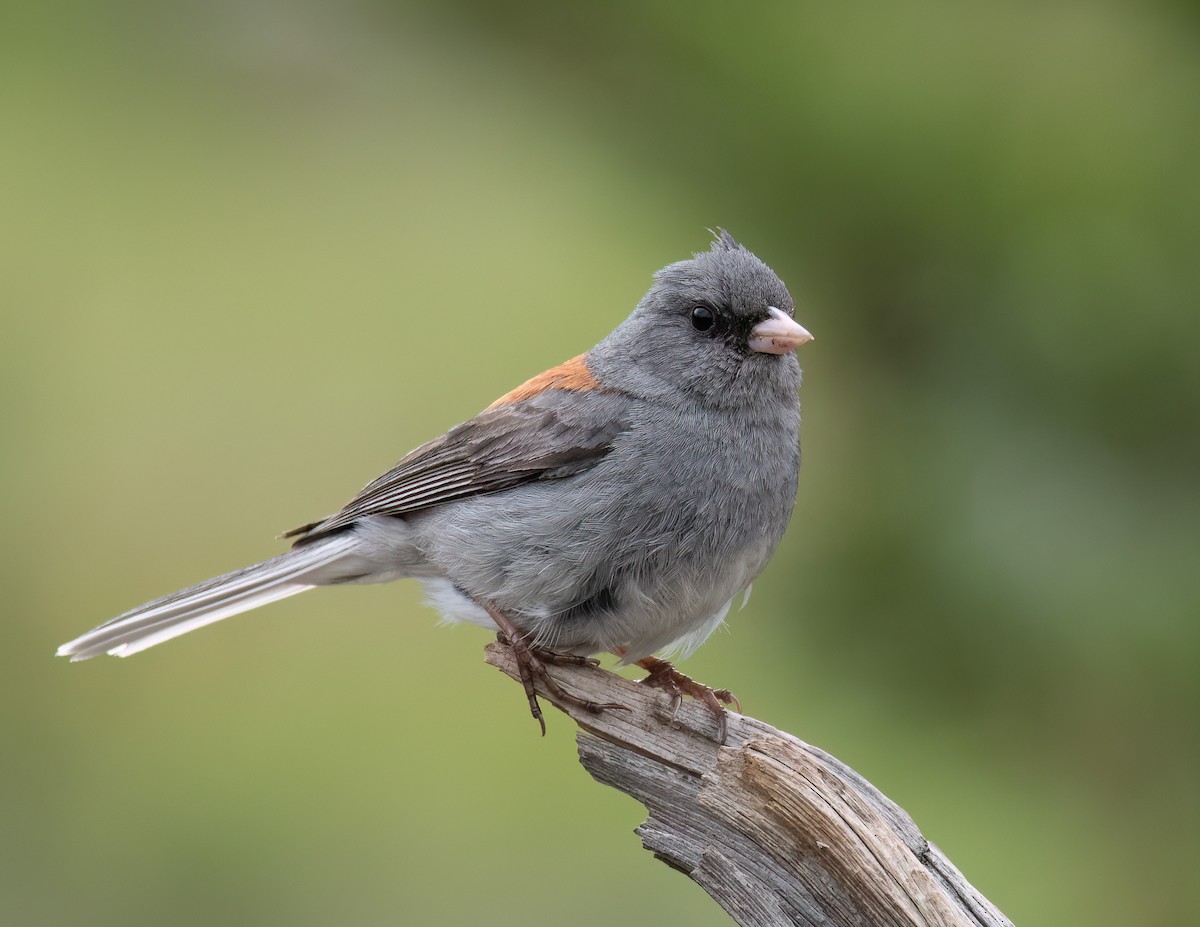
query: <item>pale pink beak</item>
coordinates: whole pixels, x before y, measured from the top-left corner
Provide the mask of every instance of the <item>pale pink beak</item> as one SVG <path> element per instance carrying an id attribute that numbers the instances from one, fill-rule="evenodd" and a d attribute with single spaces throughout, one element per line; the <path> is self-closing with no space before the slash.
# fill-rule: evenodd
<path id="1" fill-rule="evenodd" d="M 768 318 L 753 328 L 748 343 L 750 348 L 757 352 L 781 355 L 793 351 L 801 345 L 814 339 L 810 333 L 785 313 L 776 307 L 768 307 Z"/>

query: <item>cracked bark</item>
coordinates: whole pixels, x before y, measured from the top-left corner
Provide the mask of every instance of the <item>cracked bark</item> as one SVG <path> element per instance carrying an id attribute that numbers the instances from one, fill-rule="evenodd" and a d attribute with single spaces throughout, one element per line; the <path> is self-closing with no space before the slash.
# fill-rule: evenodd
<path id="1" fill-rule="evenodd" d="M 703 706 L 685 701 L 673 725 L 667 720 L 668 697 L 599 668 L 552 666 L 549 674 L 572 693 L 593 701 L 619 703 L 630 710 L 591 714 L 568 705 L 556 705 L 577 722 L 580 761 L 594 778 L 639 800 L 650 814 L 636 832 L 654 856 L 693 879 L 742 927 L 797 925 L 809 927 L 1012 927 L 1011 923 L 963 877 L 938 848 L 924 838 L 908 814 L 848 766 L 823 751 L 758 720 L 730 712 L 726 745 L 714 743 L 715 720 Z M 495 642 L 486 648 L 486 661 L 516 679 L 516 666 L 508 647 Z"/>

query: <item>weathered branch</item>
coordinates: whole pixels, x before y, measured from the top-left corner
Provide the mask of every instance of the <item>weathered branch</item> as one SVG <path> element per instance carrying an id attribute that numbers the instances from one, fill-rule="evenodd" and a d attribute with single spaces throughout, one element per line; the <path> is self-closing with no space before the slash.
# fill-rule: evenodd
<path id="1" fill-rule="evenodd" d="M 594 714 L 558 704 L 582 729 L 577 736 L 581 761 L 593 777 L 642 801 L 650 816 L 637 830 L 648 850 L 695 881 L 742 926 L 804 925 L 808 927 L 933 927 L 1011 927 L 1011 923 L 961 875 L 936 846 L 926 841 L 908 815 L 857 773 L 832 756 L 754 718 L 730 713 L 726 746 L 714 743 L 715 721 L 703 706 L 685 701 L 671 725 L 668 696 L 601 669 L 552 666 L 548 672 L 570 692 L 596 702 L 621 704 L 630 710 Z M 496 642 L 487 647 L 486 660 L 516 679 L 518 674 L 510 649 Z"/>

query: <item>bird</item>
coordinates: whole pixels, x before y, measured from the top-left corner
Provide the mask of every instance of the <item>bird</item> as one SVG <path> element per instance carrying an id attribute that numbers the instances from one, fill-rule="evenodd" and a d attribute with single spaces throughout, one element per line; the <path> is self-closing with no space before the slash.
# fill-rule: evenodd
<path id="1" fill-rule="evenodd" d="M 724 620 L 738 593 L 746 592 L 773 554 L 791 519 L 798 485 L 801 371 L 795 350 L 813 337 L 796 319 L 792 295 L 774 271 L 724 229 L 716 229 L 708 249 L 662 268 L 630 315 L 593 348 L 509 390 L 475 416 L 407 454 L 335 513 L 287 532 L 290 551 L 145 603 L 60 646 L 57 654 L 78 662 L 105 653 L 123 658 L 230 616 L 318 587 L 414 579 L 423 584 L 427 600 L 445 619 L 487 626 L 511 646 L 532 715 L 546 732 L 534 681 L 562 700 L 596 712 L 621 707 L 583 700 L 558 685 L 545 670 L 548 663 L 596 663 L 595 654 L 609 653 L 649 671 L 643 682 L 668 692 L 676 710 L 684 694 L 702 701 L 716 718 L 722 743 L 731 692 L 709 688 L 678 671 L 669 658 L 689 656 Z"/>

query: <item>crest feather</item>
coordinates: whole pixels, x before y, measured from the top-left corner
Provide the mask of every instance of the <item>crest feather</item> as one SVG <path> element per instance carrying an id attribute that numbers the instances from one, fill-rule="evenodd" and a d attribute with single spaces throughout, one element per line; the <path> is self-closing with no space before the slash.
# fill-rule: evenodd
<path id="1" fill-rule="evenodd" d="M 716 229 L 707 229 L 713 235 L 714 239 L 710 247 L 710 251 L 715 252 L 739 250 L 742 247 L 733 237 L 728 231 L 718 226 Z"/>

